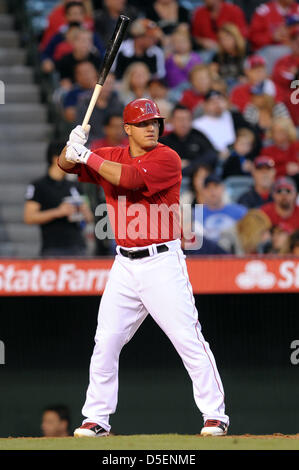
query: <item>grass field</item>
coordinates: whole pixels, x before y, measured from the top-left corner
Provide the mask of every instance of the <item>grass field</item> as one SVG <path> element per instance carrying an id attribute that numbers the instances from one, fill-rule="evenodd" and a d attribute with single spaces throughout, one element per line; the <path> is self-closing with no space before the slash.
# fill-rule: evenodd
<path id="1" fill-rule="evenodd" d="M 263 436 L 244 435 L 240 436 L 210 437 L 204 437 L 191 435 L 187 435 L 167 434 L 169 435 L 143 435 L 121 436 L 113 436 L 98 438 L 75 438 L 71 437 L 63 438 L 12 438 L 0 439 L 0 450 L 299 450 L 299 434 L 293 435 L 284 435 L 278 434 Z"/>

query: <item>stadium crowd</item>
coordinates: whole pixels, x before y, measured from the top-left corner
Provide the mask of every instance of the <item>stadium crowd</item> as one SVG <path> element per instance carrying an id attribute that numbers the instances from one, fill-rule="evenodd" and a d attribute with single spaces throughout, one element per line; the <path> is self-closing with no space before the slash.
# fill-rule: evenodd
<path id="1" fill-rule="evenodd" d="M 186 254 L 252 254 L 256 253 L 299 254 L 299 208 L 298 203 L 299 171 L 299 3 L 294 0 L 271 0 L 265 3 L 256 2 L 256 10 L 250 11 L 250 2 L 214 0 L 182 2 L 174 0 L 156 0 L 152 2 L 117 0 L 64 0 L 57 3 L 48 18 L 48 25 L 39 39 L 40 66 L 44 76 L 50 77 L 55 86 L 51 98 L 56 111 L 56 136 L 58 141 L 66 141 L 70 130 L 82 122 L 94 87 L 107 42 L 111 36 L 120 13 L 131 17 L 129 33 L 121 47 L 90 120 L 91 128 L 88 144 L 90 148 L 128 144 L 122 125 L 122 112 L 126 104 L 135 98 L 148 97 L 155 100 L 166 120 L 165 131 L 160 141 L 177 151 L 182 160 L 182 203 L 203 204 L 203 217 L 198 219 L 194 208 L 194 231 L 204 235 L 203 247 Z M 40 211 L 53 209 L 45 200 L 42 185 L 49 184 L 49 177 L 64 179 L 52 169 L 48 177 L 31 183 L 36 190 L 28 193 L 26 204 L 35 202 Z M 67 223 L 72 223 L 65 196 L 65 190 L 61 190 L 61 200 L 52 202 L 61 208 L 48 220 L 59 220 L 55 227 L 60 231 L 63 217 Z M 103 198 L 101 189 L 84 183 L 79 190 L 88 195 L 92 213 Z M 113 242 L 96 240 L 95 255 L 111 255 L 114 248 Z M 51 143 L 49 167 L 58 144 Z M 83 247 L 78 233 L 76 250 Z M 91 217 L 84 206 L 85 219 Z M 56 248 L 49 243 L 48 252 Z"/>

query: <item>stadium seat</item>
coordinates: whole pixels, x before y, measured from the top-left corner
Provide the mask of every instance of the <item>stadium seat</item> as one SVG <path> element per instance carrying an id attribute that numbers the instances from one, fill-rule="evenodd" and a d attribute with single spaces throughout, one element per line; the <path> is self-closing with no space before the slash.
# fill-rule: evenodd
<path id="1" fill-rule="evenodd" d="M 232 202 L 237 202 L 237 201 L 241 195 L 247 191 L 253 184 L 253 178 L 249 176 L 232 176 L 225 179 L 224 182 L 226 189 L 226 190 L 231 201 Z"/>

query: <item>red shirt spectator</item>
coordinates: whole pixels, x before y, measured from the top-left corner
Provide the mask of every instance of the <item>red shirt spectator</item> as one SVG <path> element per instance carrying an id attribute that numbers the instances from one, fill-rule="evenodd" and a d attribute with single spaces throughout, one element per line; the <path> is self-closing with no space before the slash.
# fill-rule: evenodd
<path id="1" fill-rule="evenodd" d="M 278 98 L 278 91 L 274 83 L 267 78 L 267 72 L 265 59 L 262 56 L 254 55 L 247 59 L 244 65 L 244 70 L 248 80 L 248 83 L 239 85 L 233 88 L 230 98 L 231 103 L 235 105 L 242 113 L 245 110 L 246 106 L 250 103 L 253 95 L 258 93 L 266 94 Z"/>
<path id="2" fill-rule="evenodd" d="M 273 189 L 273 197 L 274 201 L 261 206 L 261 210 L 269 216 L 273 226 L 285 223 L 294 231 L 299 229 L 299 206 L 296 205 L 297 190 L 295 184 L 291 178 L 279 178 L 276 182 Z"/>
<path id="3" fill-rule="evenodd" d="M 181 99 L 180 104 L 188 108 L 193 112 L 197 106 L 203 103 L 205 95 L 210 89 L 212 85 L 212 77 L 210 69 L 208 65 L 204 64 L 194 65 L 189 74 L 189 80 L 191 84 L 191 88 L 184 91 Z"/>
<path id="4" fill-rule="evenodd" d="M 226 23 L 233 23 L 238 26 L 243 36 L 247 38 L 248 28 L 245 17 L 242 10 L 238 6 L 219 0 L 204 0 L 205 5 L 197 8 L 194 13 L 192 20 L 192 35 L 199 41 L 206 39 L 211 40 L 216 43 L 218 39 L 218 31 L 221 26 Z M 207 44 L 202 43 L 203 47 L 209 48 Z"/>
<path id="5" fill-rule="evenodd" d="M 274 0 L 260 5 L 256 10 L 252 18 L 249 33 L 249 39 L 254 50 L 270 45 L 285 44 L 288 39 L 286 23 L 286 16 L 299 15 L 299 5 L 293 0 Z"/>
<path id="6" fill-rule="evenodd" d="M 53 9 L 48 18 L 48 25 L 43 35 L 40 45 L 40 50 L 43 50 L 47 45 L 54 35 L 58 32 L 61 27 L 67 23 L 65 13 L 65 4 L 69 3 L 69 0 L 64 0 L 64 4 L 60 5 Z M 94 29 L 94 21 L 90 16 L 86 15 L 84 23 L 84 27 L 87 29 L 92 30 Z M 79 1 L 81 0 L 76 0 Z"/>
<path id="7" fill-rule="evenodd" d="M 274 66 L 273 75 L 273 79 L 278 89 L 281 96 L 282 100 L 288 108 L 292 118 L 296 126 L 299 126 L 299 117 L 298 92 L 295 101 L 291 99 L 291 95 L 294 93 L 294 89 L 290 87 L 292 82 L 298 77 L 299 71 L 299 25 L 297 25 L 290 30 L 290 46 L 292 50 L 292 53 L 279 59 Z"/>

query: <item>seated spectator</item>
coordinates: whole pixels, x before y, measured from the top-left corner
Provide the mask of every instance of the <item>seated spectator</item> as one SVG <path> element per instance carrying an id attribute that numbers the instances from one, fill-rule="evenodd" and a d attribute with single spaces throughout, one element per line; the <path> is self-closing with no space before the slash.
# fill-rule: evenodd
<path id="1" fill-rule="evenodd" d="M 93 216 L 87 204 L 83 200 L 77 183 L 71 182 L 65 179 L 65 172 L 59 168 L 57 164 L 58 158 L 66 143 L 53 142 L 49 144 L 47 153 L 48 169 L 47 174 L 43 177 L 36 180 L 27 187 L 25 207 L 24 208 L 24 222 L 27 224 L 35 224 L 40 225 L 42 241 L 41 256 L 82 256 L 86 255 L 86 245 L 82 229 L 82 224 L 93 221 Z"/>
<path id="2" fill-rule="evenodd" d="M 296 126 L 299 126 L 299 108 L 297 100 L 291 99 L 295 89 L 291 87 L 291 83 L 295 80 L 299 78 L 299 24 L 290 29 L 290 43 L 291 53 L 280 58 L 276 63 L 273 70 L 273 79 L 278 89 L 282 100 L 288 108 L 292 118 Z"/>
<path id="3" fill-rule="evenodd" d="M 48 18 L 48 23 L 47 27 L 44 32 L 40 45 L 40 50 L 44 49 L 52 38 L 59 30 L 63 26 L 67 23 L 65 8 L 67 4 L 73 2 L 73 0 L 62 0 L 62 2 L 53 9 L 50 14 Z M 84 27 L 92 31 L 93 30 L 94 22 L 92 17 L 93 13 L 92 2 L 91 0 L 83 0 L 86 13 L 84 19 Z M 75 19 L 71 21 L 77 21 L 76 17 Z M 82 0 L 77 0 L 78 3 Z"/>
<path id="4" fill-rule="evenodd" d="M 288 224 L 294 231 L 299 229 L 299 207 L 296 203 L 297 195 L 297 188 L 292 178 L 286 177 L 281 177 L 274 183 L 273 194 L 273 202 L 270 202 L 261 206 L 260 209 L 267 214 L 271 221 L 272 225 L 277 225 L 282 222 Z"/>
<path id="5" fill-rule="evenodd" d="M 223 165 L 222 178 L 224 179 L 231 176 L 250 176 L 252 168 L 252 153 L 254 148 L 255 140 L 255 134 L 251 130 L 244 128 L 240 128 L 236 134 L 236 138 L 229 156 L 225 161 Z"/>
<path id="6" fill-rule="evenodd" d="M 218 50 L 218 33 L 221 26 L 226 23 L 232 23 L 237 26 L 244 37 L 247 38 L 247 29 L 248 29 L 245 17 L 241 9 L 237 6 L 221 0 L 204 0 L 204 5 L 197 8 L 193 14 L 192 23 L 192 35 L 199 46 L 204 49 L 213 50 Z"/>
<path id="7" fill-rule="evenodd" d="M 178 104 L 172 111 L 171 118 L 172 131 L 168 134 L 160 138 L 160 142 L 172 148 L 179 154 L 182 159 L 182 168 L 186 167 L 196 160 L 197 161 L 205 161 L 205 162 L 215 166 L 217 159 L 217 153 L 215 152 L 211 143 L 203 133 L 192 128 L 192 114 L 190 110 Z"/>
<path id="8" fill-rule="evenodd" d="M 204 102 L 205 95 L 208 93 L 211 88 L 212 84 L 212 76 L 209 65 L 204 64 L 200 64 L 202 65 L 197 65 L 192 68 L 189 74 L 189 80 L 191 84 L 190 88 L 185 90 L 180 101 L 180 104 L 188 108 L 195 114 Z"/>
<path id="9" fill-rule="evenodd" d="M 151 78 L 148 84 L 148 88 L 150 96 L 150 97 L 153 101 L 160 100 L 167 100 L 168 96 L 168 88 L 165 79 Z"/>
<path id="10" fill-rule="evenodd" d="M 257 50 L 263 47 L 273 45 L 279 45 L 287 43 L 288 37 L 286 22 L 287 16 L 299 14 L 299 6 L 295 0 L 271 0 L 259 6 L 252 17 L 249 34 L 249 39 L 254 50 Z"/>
<path id="11" fill-rule="evenodd" d="M 162 78 L 165 77 L 165 62 L 163 50 L 157 45 L 158 42 L 161 38 L 162 33 L 155 23 L 145 18 L 141 18 L 134 21 L 131 26 L 130 31 L 132 38 L 127 39 L 122 43 L 112 69 L 115 74 L 117 80 L 121 80 L 127 68 L 131 63 L 139 61 L 144 62 L 148 67 L 152 75 L 158 78 Z"/>
<path id="12" fill-rule="evenodd" d="M 103 0 L 101 8 L 95 11 L 94 17 L 95 25 L 95 30 L 98 34 L 105 45 L 107 44 L 111 38 L 115 28 L 117 22 L 120 15 L 122 14 L 130 18 L 131 21 L 133 21 L 137 18 L 138 14 L 138 10 L 132 5 L 128 4 L 127 0 Z"/>
<path id="13" fill-rule="evenodd" d="M 292 234 L 289 238 L 289 248 L 288 252 L 296 256 L 299 256 L 299 230 L 294 231 Z"/>
<path id="14" fill-rule="evenodd" d="M 41 65 L 43 73 L 50 73 L 54 71 L 55 67 L 55 62 L 58 62 L 64 54 L 70 53 L 73 47 L 71 40 L 67 38 L 67 33 L 70 28 L 75 27 L 80 28 L 84 27 L 85 6 L 79 2 L 70 2 L 65 7 L 66 23 L 52 38 L 42 53 L 41 56 L 42 65 Z M 94 45 L 98 50 L 100 55 L 102 56 L 104 52 L 104 47 L 96 33 L 93 33 L 93 41 Z M 58 54 L 58 48 L 63 48 L 63 54 L 62 51 Z"/>
<path id="15" fill-rule="evenodd" d="M 209 165 L 207 163 L 195 161 L 193 165 L 190 169 L 192 168 L 191 179 L 190 185 L 192 190 L 193 200 L 191 201 L 193 208 L 197 204 L 203 204 L 203 195 L 204 183 L 206 179 L 212 172 L 213 168 Z"/>
<path id="16" fill-rule="evenodd" d="M 176 27 L 180 24 L 184 23 L 189 24 L 189 14 L 188 10 L 183 7 L 178 1 L 174 0 L 157 0 L 146 5 L 145 10 L 145 17 L 155 22 L 160 27 L 163 32 L 163 34 L 168 35 L 172 34 Z"/>
<path id="17" fill-rule="evenodd" d="M 123 125 L 123 119 L 121 114 L 111 114 L 106 117 L 103 123 L 103 127 L 104 137 L 101 139 L 97 139 L 91 142 L 91 151 L 101 147 L 111 147 L 120 146 L 125 147 L 128 143 L 128 139 L 125 135 Z"/>
<path id="18" fill-rule="evenodd" d="M 123 78 L 119 87 L 119 95 L 121 100 L 125 105 L 134 100 L 140 98 L 149 98 L 148 84 L 151 77 L 150 71 L 147 65 L 143 62 L 138 61 L 130 64 L 127 68 L 124 74 Z"/>
<path id="19" fill-rule="evenodd" d="M 260 248 L 264 243 L 270 239 L 270 234 L 271 222 L 267 215 L 258 209 L 252 209 L 247 212 L 247 214 L 230 227 L 221 232 L 218 243 L 220 247 L 228 253 L 236 255 L 248 255 L 260 252 Z"/>
<path id="20" fill-rule="evenodd" d="M 276 173 L 277 177 L 287 175 L 298 179 L 299 169 L 299 142 L 297 139 L 296 129 L 291 119 L 283 118 L 277 118 L 273 120 L 270 133 L 270 138 L 272 139 L 273 145 L 264 148 L 264 153 L 272 158 L 275 163 Z"/>
<path id="21" fill-rule="evenodd" d="M 246 50 L 246 42 L 239 29 L 234 23 L 225 23 L 219 28 L 218 37 L 219 49 L 212 59 L 211 68 L 214 74 L 218 75 L 227 82 L 227 84 L 231 87 L 237 83 L 244 74 L 243 66 Z"/>
<path id="22" fill-rule="evenodd" d="M 65 437 L 70 436 L 70 413 L 68 407 L 64 405 L 51 405 L 53 406 L 48 406 L 43 410 L 41 427 L 43 436 L 48 438 L 53 437 Z"/>
<path id="23" fill-rule="evenodd" d="M 91 126 L 89 137 L 90 141 L 104 137 L 103 123 L 108 115 L 122 113 L 124 107 L 115 88 L 115 77 L 111 72 L 106 79 L 92 114 L 89 122 Z M 83 121 L 93 92 L 92 91 L 85 93 L 81 96 L 76 109 L 77 123 L 81 125 Z"/>
<path id="24" fill-rule="evenodd" d="M 101 63 L 101 58 L 99 54 L 97 49 L 94 47 L 92 39 L 92 33 L 87 30 L 79 30 L 76 34 L 73 41 L 73 49 L 71 53 L 64 56 L 56 65 L 57 71 L 59 72 L 60 80 L 60 84 L 65 88 L 70 88 L 75 81 L 75 66 L 79 63 L 83 61 L 89 61 L 99 70 Z"/>
<path id="25" fill-rule="evenodd" d="M 225 160 L 229 154 L 229 147 L 235 142 L 237 130 L 241 128 L 248 128 L 253 130 L 240 113 L 230 110 L 226 97 L 220 92 L 216 90 L 210 90 L 206 95 L 204 99 L 204 114 L 193 121 L 193 127 L 203 133 L 211 142 L 214 147 L 219 153 L 221 159 Z"/>
<path id="26" fill-rule="evenodd" d="M 75 122 L 76 118 L 76 108 L 79 101 L 80 96 L 81 96 L 88 91 L 93 91 L 98 79 L 98 74 L 96 69 L 91 62 L 86 61 L 84 62 L 79 62 L 75 67 L 75 83 L 73 87 L 66 94 L 63 100 L 63 115 L 65 120 L 69 122 Z"/>
<path id="27" fill-rule="evenodd" d="M 284 103 L 280 102 L 275 102 L 274 97 L 263 93 L 263 91 L 257 88 L 258 89 L 252 89 L 252 93 L 251 102 L 246 107 L 243 113 L 244 118 L 252 125 L 257 128 L 264 145 L 267 145 L 267 142 L 270 138 L 270 133 L 273 119 L 278 118 L 291 118 L 288 110 Z"/>
<path id="28" fill-rule="evenodd" d="M 244 65 L 244 69 L 247 80 L 247 83 L 238 85 L 232 89 L 230 96 L 231 103 L 242 113 L 245 111 L 247 105 L 251 103 L 252 99 L 257 93 L 269 95 L 277 98 L 278 93 L 275 84 L 268 78 L 265 58 L 255 55 L 247 58 Z"/>
<path id="29" fill-rule="evenodd" d="M 253 177 L 254 181 L 253 187 L 246 192 L 241 195 L 238 201 L 238 203 L 250 209 L 254 208 L 258 208 L 264 204 L 272 201 L 272 197 L 271 193 L 275 178 L 275 163 L 271 158 L 267 156 L 262 155 L 256 158 L 255 158 L 251 173 Z"/>
<path id="30" fill-rule="evenodd" d="M 171 37 L 172 52 L 167 58 L 165 63 L 166 71 L 166 77 L 167 83 L 170 88 L 174 88 L 183 83 L 188 81 L 189 71 L 196 65 L 201 63 L 202 61 L 198 53 L 192 51 L 192 45 L 191 38 L 188 31 L 184 32 L 179 30 L 175 30 Z"/>
<path id="31" fill-rule="evenodd" d="M 224 196 L 225 187 L 220 178 L 216 175 L 210 175 L 204 180 L 203 199 L 203 222 L 204 236 L 216 242 L 219 240 L 221 232 L 231 227 L 246 214 L 247 210 L 244 206 L 237 204 L 233 204 L 225 203 Z"/>
<path id="32" fill-rule="evenodd" d="M 289 244 L 290 236 L 294 231 L 287 223 L 281 222 L 277 225 L 271 227 L 271 237 L 261 248 L 261 252 L 269 254 L 285 254 L 289 253 Z"/>

